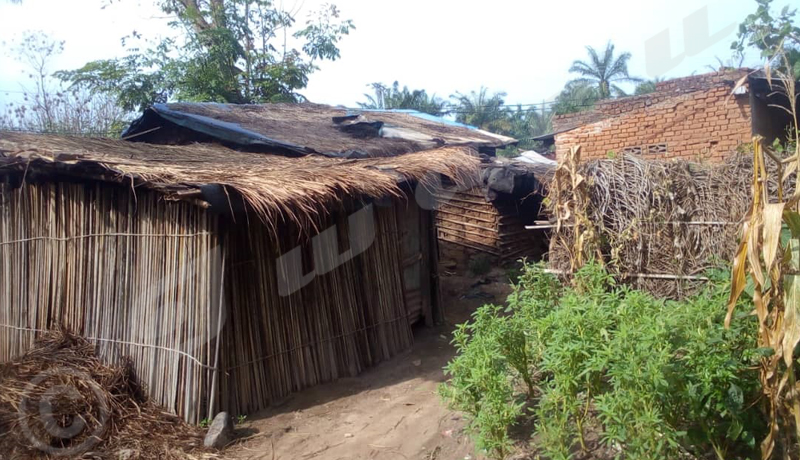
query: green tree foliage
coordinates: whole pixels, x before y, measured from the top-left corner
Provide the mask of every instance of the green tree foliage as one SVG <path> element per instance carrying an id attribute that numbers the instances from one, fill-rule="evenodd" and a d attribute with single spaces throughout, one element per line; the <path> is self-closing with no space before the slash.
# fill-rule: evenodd
<path id="1" fill-rule="evenodd" d="M 543 104 L 541 108 L 532 107 L 524 108 L 520 105 L 508 110 L 508 116 L 510 123 L 510 133 L 520 139 L 537 136 L 548 133 L 552 130 L 552 114 Z"/>
<path id="2" fill-rule="evenodd" d="M 627 94 L 616 84 L 624 82 L 638 83 L 641 79 L 629 75 L 628 64 L 631 58 L 631 53 L 627 52 L 623 53 L 618 56 L 614 54 L 615 48 L 613 44 L 609 42 L 601 54 L 591 46 L 587 47 L 589 57 L 588 61 L 575 60 L 569 70 L 582 76 L 572 82 L 595 85 L 600 99 L 604 99 L 612 97 L 624 96 Z"/>
<path id="3" fill-rule="evenodd" d="M 477 91 L 472 91 L 468 94 L 457 92 L 451 96 L 456 121 L 480 128 L 487 131 L 502 134 L 511 132 L 511 125 L 505 105 L 506 92 L 495 92 L 490 94 L 488 88 L 482 87 Z"/>
<path id="4" fill-rule="evenodd" d="M 665 81 L 665 78 L 659 77 L 655 77 L 654 79 L 648 80 L 643 81 L 637 84 L 634 91 L 634 95 L 639 95 L 652 93 L 656 91 L 657 83 Z"/>
<path id="5" fill-rule="evenodd" d="M 320 60 L 337 60 L 340 56 L 338 42 L 354 28 L 352 21 L 340 19 L 340 13 L 336 6 L 325 4 L 320 11 L 312 13 L 302 28 L 296 29 L 294 15 L 275 6 L 271 0 L 158 0 L 161 10 L 177 19 L 169 23 L 177 34 L 145 49 L 131 47 L 127 56 L 118 59 L 94 61 L 77 70 L 60 72 L 59 76 L 64 80 L 114 95 L 124 109 L 137 112 L 154 103 L 171 99 L 238 103 L 291 102 L 303 100 L 300 90 L 306 87 L 309 75 L 316 70 L 316 62 Z M 300 44 L 297 48 L 289 47 L 289 37 Z M 142 39 L 135 32 L 129 39 Z"/>
<path id="6" fill-rule="evenodd" d="M 743 22 L 739 25 L 738 40 L 732 43 L 732 48 L 736 54 L 742 55 L 747 47 L 751 47 L 760 50 L 763 58 L 776 61 L 773 63 L 778 66 L 786 66 L 783 61 L 774 59 L 780 50 L 785 53 L 791 72 L 800 80 L 800 29 L 795 20 L 796 10 L 787 5 L 776 16 L 771 10 L 772 0 L 756 0 L 757 6 L 756 12 L 747 16 Z"/>
<path id="7" fill-rule="evenodd" d="M 26 131 L 103 136 L 116 136 L 124 129 L 127 114 L 115 104 L 114 100 L 106 95 L 92 92 L 81 86 L 66 87 L 61 81 L 52 77 L 52 61 L 62 53 L 65 45 L 63 41 L 55 41 L 40 32 L 26 33 L 16 45 L 10 47 L 10 55 L 24 65 L 30 84 L 23 86 L 22 97 L 20 101 L 8 101 L 0 115 L 0 128 Z"/>
<path id="8" fill-rule="evenodd" d="M 552 108 L 553 112 L 557 115 L 578 112 L 591 109 L 597 101 L 601 99 L 600 94 L 596 86 L 586 81 L 580 80 L 574 80 L 567 83 L 564 88 L 558 96 Z"/>
<path id="9" fill-rule="evenodd" d="M 530 150 L 541 151 L 545 149 L 540 142 L 534 141 L 531 138 L 548 133 L 552 131 L 552 113 L 544 105 L 540 108 L 532 107 L 525 108 L 518 106 L 508 109 L 506 115 L 508 119 L 510 127 L 508 133 L 502 133 L 514 138 L 519 141 L 518 145 L 498 152 L 498 155 L 505 156 L 515 156 L 521 151 Z"/>
<path id="10" fill-rule="evenodd" d="M 540 110 L 535 107 L 524 108 L 520 105 L 513 107 L 506 106 L 505 102 L 506 92 L 490 92 L 487 88 L 482 87 L 477 91 L 472 91 L 468 94 L 458 92 L 450 97 L 453 101 L 451 110 L 455 115 L 456 121 L 477 127 L 487 131 L 512 137 L 520 141 L 518 145 L 497 153 L 503 156 L 515 156 L 520 150 L 541 149 L 541 146 L 529 138 L 552 131 L 552 113 L 543 106 Z"/>
<path id="11" fill-rule="evenodd" d="M 437 116 L 441 116 L 447 113 L 448 109 L 447 101 L 444 100 L 434 95 L 430 95 L 424 90 L 410 90 L 406 85 L 401 88 L 396 80 L 391 86 L 376 82 L 369 85 L 373 90 L 374 94 L 364 94 L 368 101 L 363 103 L 357 103 L 360 107 L 368 109 L 411 109 Z"/>
<path id="12" fill-rule="evenodd" d="M 615 283 L 602 267 L 590 263 L 577 273 L 572 286 L 562 287 L 556 278 L 544 272 L 541 266 L 526 266 L 505 307 L 486 305 L 477 311 L 470 322 L 458 326 L 453 336 L 458 355 L 445 367 L 450 380 L 439 388 L 443 398 L 454 408 L 465 412 L 477 446 L 498 460 L 508 455 L 514 445 L 508 429 L 516 423 L 534 421 L 537 453 L 554 460 L 573 458 L 577 452 L 591 450 L 586 434 L 591 430 L 602 446 L 618 458 L 634 460 L 660 458 L 751 458 L 757 454 L 756 440 L 766 431 L 766 422 L 757 403 L 761 396 L 756 368 L 763 351 L 756 348 L 753 316 L 742 313 L 731 330 L 725 329 L 723 306 L 728 294 L 727 273 L 710 273 L 713 281 L 703 293 L 681 301 L 665 301 Z"/>

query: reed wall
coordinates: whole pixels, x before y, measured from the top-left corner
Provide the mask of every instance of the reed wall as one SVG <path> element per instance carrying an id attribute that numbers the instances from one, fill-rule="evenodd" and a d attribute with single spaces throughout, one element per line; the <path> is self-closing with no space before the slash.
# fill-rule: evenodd
<path id="1" fill-rule="evenodd" d="M 204 210 L 186 203 L 166 202 L 154 193 L 142 192 L 133 193 L 130 188 L 96 184 L 53 183 L 29 184 L 13 189 L 4 183 L 0 192 L 0 362 L 26 351 L 38 335 L 48 329 L 62 325 L 96 343 L 101 356 L 113 362 L 127 356 L 154 401 L 193 422 L 205 415 L 203 406 L 209 394 L 212 375 L 209 367 L 215 342 L 213 331 L 219 309 L 220 259 L 217 220 Z"/>
<path id="2" fill-rule="evenodd" d="M 223 374 L 221 387 L 223 406 L 233 413 L 249 413 L 263 408 L 293 392 L 320 383 L 358 374 L 366 368 L 386 359 L 413 345 L 408 311 L 405 300 L 401 266 L 397 206 L 383 207 L 374 206 L 374 240 L 366 250 L 326 273 L 317 273 L 307 285 L 289 295 L 281 295 L 278 280 L 284 269 L 276 258 L 298 246 L 297 236 L 293 232 L 281 233 L 278 239 L 272 238 L 270 230 L 262 225 L 236 226 L 231 229 L 229 263 L 233 289 L 229 298 L 231 315 L 225 326 Z M 334 258 L 352 248 L 353 242 L 370 239 L 370 231 L 360 222 L 351 222 L 343 214 L 325 222 L 321 228 L 334 232 L 338 244 L 320 246 L 326 257 Z M 316 269 L 313 252 L 320 250 L 307 243 L 302 246 L 305 275 Z"/>
<path id="3" fill-rule="evenodd" d="M 322 220 L 316 232 L 302 231 L 286 223 L 268 226 L 252 216 L 220 217 L 190 203 L 166 201 L 157 193 L 97 183 L 54 183 L 29 183 L 16 189 L 3 182 L 0 191 L 0 362 L 25 352 L 40 333 L 61 324 L 96 343 L 101 356 L 111 362 L 129 358 L 137 375 L 155 401 L 194 424 L 222 409 L 241 415 L 261 409 L 297 390 L 345 376 L 351 376 L 412 346 L 411 321 L 430 314 L 434 302 L 430 274 L 436 270 L 430 212 L 410 208 L 405 200 L 392 201 L 388 206 L 374 206 L 368 220 L 352 220 L 343 212 Z M 286 274 L 280 256 L 301 245 L 304 275 L 318 272 L 298 291 L 282 294 L 279 281 Z M 333 244 L 321 245 L 329 262 L 350 250 L 358 254 L 338 265 L 321 268 L 312 244 L 320 232 Z M 361 253 L 360 242 L 370 241 Z"/>

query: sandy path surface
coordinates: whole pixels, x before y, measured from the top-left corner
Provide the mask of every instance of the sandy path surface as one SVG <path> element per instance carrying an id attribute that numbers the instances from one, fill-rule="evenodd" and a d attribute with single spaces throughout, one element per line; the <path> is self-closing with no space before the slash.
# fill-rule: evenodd
<path id="1" fill-rule="evenodd" d="M 358 376 L 315 387 L 293 395 L 277 407 L 250 416 L 239 428 L 240 432 L 251 433 L 249 438 L 226 450 L 225 458 L 302 460 L 311 459 L 380 459 L 451 460 L 476 459 L 474 446 L 464 431 L 465 423 L 461 415 L 446 408 L 436 392 L 437 385 L 445 379 L 442 369 L 453 355 L 450 336 L 453 325 L 464 321 L 475 308 L 486 302 L 502 302 L 509 292 L 502 271 L 493 271 L 484 284 L 473 286 L 475 278 L 454 275 L 442 277 L 442 292 L 446 307 L 447 322 L 436 329 L 418 328 L 415 332 L 415 344 L 413 349 L 373 368 Z M 464 299 L 463 293 L 472 293 Z"/>

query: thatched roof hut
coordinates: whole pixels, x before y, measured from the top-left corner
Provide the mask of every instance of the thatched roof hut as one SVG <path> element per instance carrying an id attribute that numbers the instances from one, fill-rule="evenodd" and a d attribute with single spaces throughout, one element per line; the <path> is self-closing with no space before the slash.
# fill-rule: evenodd
<path id="1" fill-rule="evenodd" d="M 304 387 L 354 374 L 411 346 L 410 325 L 418 319 L 430 323 L 437 319 L 436 246 L 432 212 L 417 205 L 413 193 L 430 178 L 443 174 L 458 182 L 475 175 L 478 160 L 469 146 L 451 147 L 387 158 L 345 159 L 313 154 L 300 158 L 241 152 L 210 144 L 170 146 L 109 140 L 0 132 L 0 362 L 25 351 L 42 332 L 60 323 L 96 343 L 102 356 L 113 361 L 127 356 L 155 400 L 194 423 L 222 409 L 237 413 L 249 413 Z"/>
<path id="2" fill-rule="evenodd" d="M 266 151 L 292 156 L 302 156 L 310 154 L 354 158 L 392 156 L 443 147 L 471 147 L 482 153 L 494 155 L 495 149 L 517 142 L 514 139 L 480 130 L 476 128 L 411 110 L 354 110 L 310 103 L 246 105 L 207 103 L 172 103 L 154 105 L 129 127 L 122 137 L 132 141 L 165 144 L 214 141 L 244 151 Z"/>
<path id="3" fill-rule="evenodd" d="M 190 142 L 218 142 L 241 151 L 278 153 L 292 157 L 315 156 L 354 158 L 386 157 L 447 147 L 469 147 L 485 155 L 484 168 L 473 176 L 471 185 L 456 192 L 449 190 L 438 196 L 444 202 L 438 210 L 436 222 L 445 257 L 465 261 L 478 251 L 505 259 L 539 255 L 547 245 L 541 235 L 533 236 L 524 229 L 538 216 L 541 199 L 541 183 L 553 168 L 546 165 L 501 162 L 495 158 L 497 149 L 516 143 L 515 139 L 483 131 L 476 128 L 411 110 L 355 110 L 316 104 L 287 104 L 241 105 L 209 103 L 173 103 L 156 105 L 146 111 L 122 136 L 132 141 L 165 144 L 180 144 Z"/>

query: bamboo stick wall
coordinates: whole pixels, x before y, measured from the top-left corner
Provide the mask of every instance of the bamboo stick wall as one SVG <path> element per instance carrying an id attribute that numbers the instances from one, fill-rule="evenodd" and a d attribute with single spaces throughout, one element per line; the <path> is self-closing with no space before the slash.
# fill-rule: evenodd
<path id="1" fill-rule="evenodd" d="M 351 376 L 412 346 L 411 321 L 420 317 L 430 320 L 434 291 L 429 274 L 436 270 L 430 212 L 414 208 L 403 200 L 393 201 L 391 206 L 374 208 L 375 238 L 366 251 L 329 272 L 316 276 L 308 285 L 288 296 L 279 295 L 277 281 L 277 257 L 305 240 L 307 260 L 310 256 L 309 239 L 286 223 L 277 232 L 255 219 L 218 217 L 197 206 L 183 202 L 166 202 L 156 193 L 103 184 L 42 183 L 13 188 L 0 183 L 0 362 L 27 351 L 37 334 L 61 324 L 97 343 L 100 355 L 112 362 L 129 356 L 137 374 L 155 401 L 193 424 L 221 409 L 239 414 L 253 412 L 294 391 L 344 376 Z M 332 258 L 349 246 L 348 236 L 366 237 L 368 228 L 352 228 L 344 212 L 321 223 L 320 229 L 336 224 L 339 247 L 328 247 Z M 411 286 L 403 277 L 422 277 Z"/>
<path id="2" fill-rule="evenodd" d="M 288 296 L 280 296 L 277 284 L 277 256 L 297 246 L 297 237 L 289 231 L 275 242 L 268 229 L 260 225 L 233 228 L 231 235 L 231 275 L 236 288 L 229 298 L 231 316 L 225 327 L 222 391 L 223 405 L 232 413 L 248 413 L 267 407 L 272 402 L 300 389 L 346 376 L 351 376 L 410 347 L 413 341 L 404 298 L 396 212 L 394 207 L 375 207 L 375 240 L 365 252 L 327 273 L 317 276 L 302 289 Z M 367 231 L 362 228 L 348 228 L 348 219 L 341 217 L 327 223 L 336 225 L 341 247 L 346 247 L 345 239 L 352 231 L 358 237 Z M 336 251 L 340 249 L 331 247 L 326 249 Z"/>
<path id="3" fill-rule="evenodd" d="M 96 342 L 100 355 L 113 362 L 127 356 L 154 400 L 191 421 L 202 419 L 211 376 L 208 367 L 215 338 L 212 332 L 219 310 L 220 262 L 215 219 L 201 209 L 186 203 L 166 203 L 153 193 L 134 193 L 128 188 L 94 184 L 46 183 L 28 184 L 13 190 L 3 183 L 0 198 L 0 362 L 27 351 L 37 335 L 60 324 Z"/>
<path id="4" fill-rule="evenodd" d="M 443 199 L 437 210 L 436 221 L 439 240 L 446 244 L 456 245 L 469 252 L 483 252 L 502 259 L 512 259 L 524 256 L 537 255 L 542 251 L 542 243 L 539 236 L 525 230 L 525 220 L 533 220 L 538 212 L 532 206 L 520 205 L 521 199 L 505 199 L 487 203 L 481 188 L 474 188 L 469 190 L 456 193 L 450 197 Z"/>

